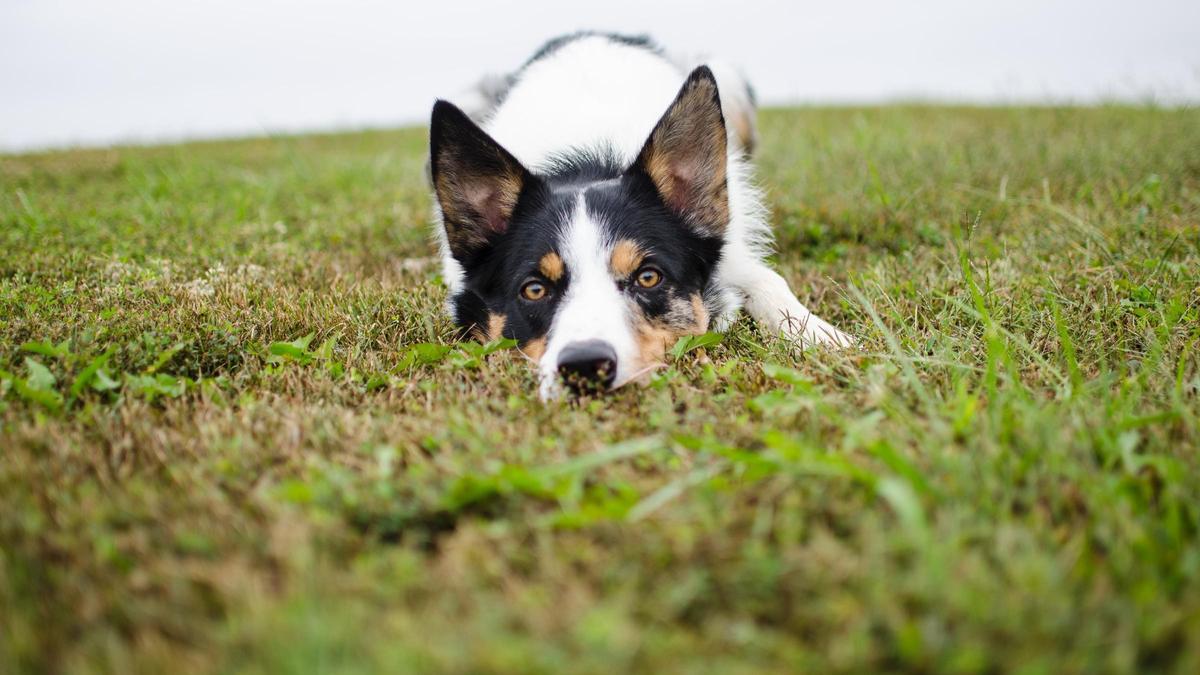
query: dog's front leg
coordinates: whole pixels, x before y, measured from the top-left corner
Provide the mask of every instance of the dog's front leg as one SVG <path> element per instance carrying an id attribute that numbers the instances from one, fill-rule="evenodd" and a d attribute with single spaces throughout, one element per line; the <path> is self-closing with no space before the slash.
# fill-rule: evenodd
<path id="1" fill-rule="evenodd" d="M 838 347 L 849 347 L 855 344 L 854 339 L 809 311 L 796 297 L 783 277 L 763 263 L 757 261 L 736 267 L 729 281 L 742 292 L 745 302 L 744 307 L 754 320 L 765 326 L 780 330 L 787 336 L 799 342 L 802 346 L 823 345 Z"/>

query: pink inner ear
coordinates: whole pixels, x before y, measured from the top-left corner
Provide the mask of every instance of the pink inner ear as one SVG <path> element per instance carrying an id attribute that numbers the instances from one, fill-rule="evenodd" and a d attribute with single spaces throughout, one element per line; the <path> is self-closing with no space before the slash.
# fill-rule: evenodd
<path id="1" fill-rule="evenodd" d="M 700 166 L 699 165 L 703 163 L 701 159 L 693 154 L 691 154 L 680 159 L 672 168 L 672 172 L 674 179 L 677 183 L 686 185 L 694 182 L 700 172 Z"/>
<path id="2" fill-rule="evenodd" d="M 697 182 L 700 171 L 700 161 L 694 156 L 686 156 L 674 164 L 670 170 L 670 177 L 673 188 L 667 201 L 669 206 L 678 211 L 686 211 L 698 196 L 698 187 Z"/>
<path id="3" fill-rule="evenodd" d="M 508 228 L 508 218 L 503 204 L 501 191 L 484 184 L 468 185 L 463 192 L 467 200 L 483 220 L 489 230 L 497 234 L 503 234 Z"/>

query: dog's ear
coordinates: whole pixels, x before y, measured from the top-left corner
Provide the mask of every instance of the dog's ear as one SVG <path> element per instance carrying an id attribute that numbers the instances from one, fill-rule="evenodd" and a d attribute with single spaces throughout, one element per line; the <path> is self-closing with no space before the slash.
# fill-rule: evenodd
<path id="1" fill-rule="evenodd" d="M 448 242 L 453 255 L 461 261 L 482 249 L 508 230 L 513 213 L 522 190 L 532 179 L 531 174 L 509 153 L 453 104 L 439 100 L 433 108 L 430 139 L 432 180 L 441 209 Z"/>
<path id="2" fill-rule="evenodd" d="M 664 202 L 701 235 L 718 237 L 723 235 L 729 219 L 727 180 L 727 135 L 716 80 L 708 66 L 700 66 L 691 73 L 676 98 L 650 135 L 632 169 L 643 172 L 650 178 Z"/>

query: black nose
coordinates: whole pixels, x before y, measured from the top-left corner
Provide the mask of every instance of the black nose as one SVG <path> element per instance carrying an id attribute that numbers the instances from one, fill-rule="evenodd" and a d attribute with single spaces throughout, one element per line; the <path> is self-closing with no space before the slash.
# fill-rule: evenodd
<path id="1" fill-rule="evenodd" d="M 615 381 L 617 366 L 617 357 L 612 347 L 602 340 L 589 340 L 571 343 L 564 347 L 558 358 L 558 372 L 563 381 L 576 393 L 589 390 L 606 389 Z"/>

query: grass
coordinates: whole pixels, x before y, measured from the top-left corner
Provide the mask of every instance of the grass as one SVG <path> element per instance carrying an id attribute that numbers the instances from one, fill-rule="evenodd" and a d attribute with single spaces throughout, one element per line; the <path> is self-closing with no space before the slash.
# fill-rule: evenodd
<path id="1" fill-rule="evenodd" d="M 621 672 L 1200 672 L 1200 112 L 1154 108 L 1018 109 L 891 107 L 765 112 L 759 176 L 769 189 L 782 270 L 819 313 L 862 338 L 859 352 L 801 353 L 742 320 L 723 338 L 681 344 L 653 384 L 577 405 L 537 402 L 533 372 L 508 345 L 453 345 L 430 255 L 423 129 L 0 157 L 0 673 Z"/>

